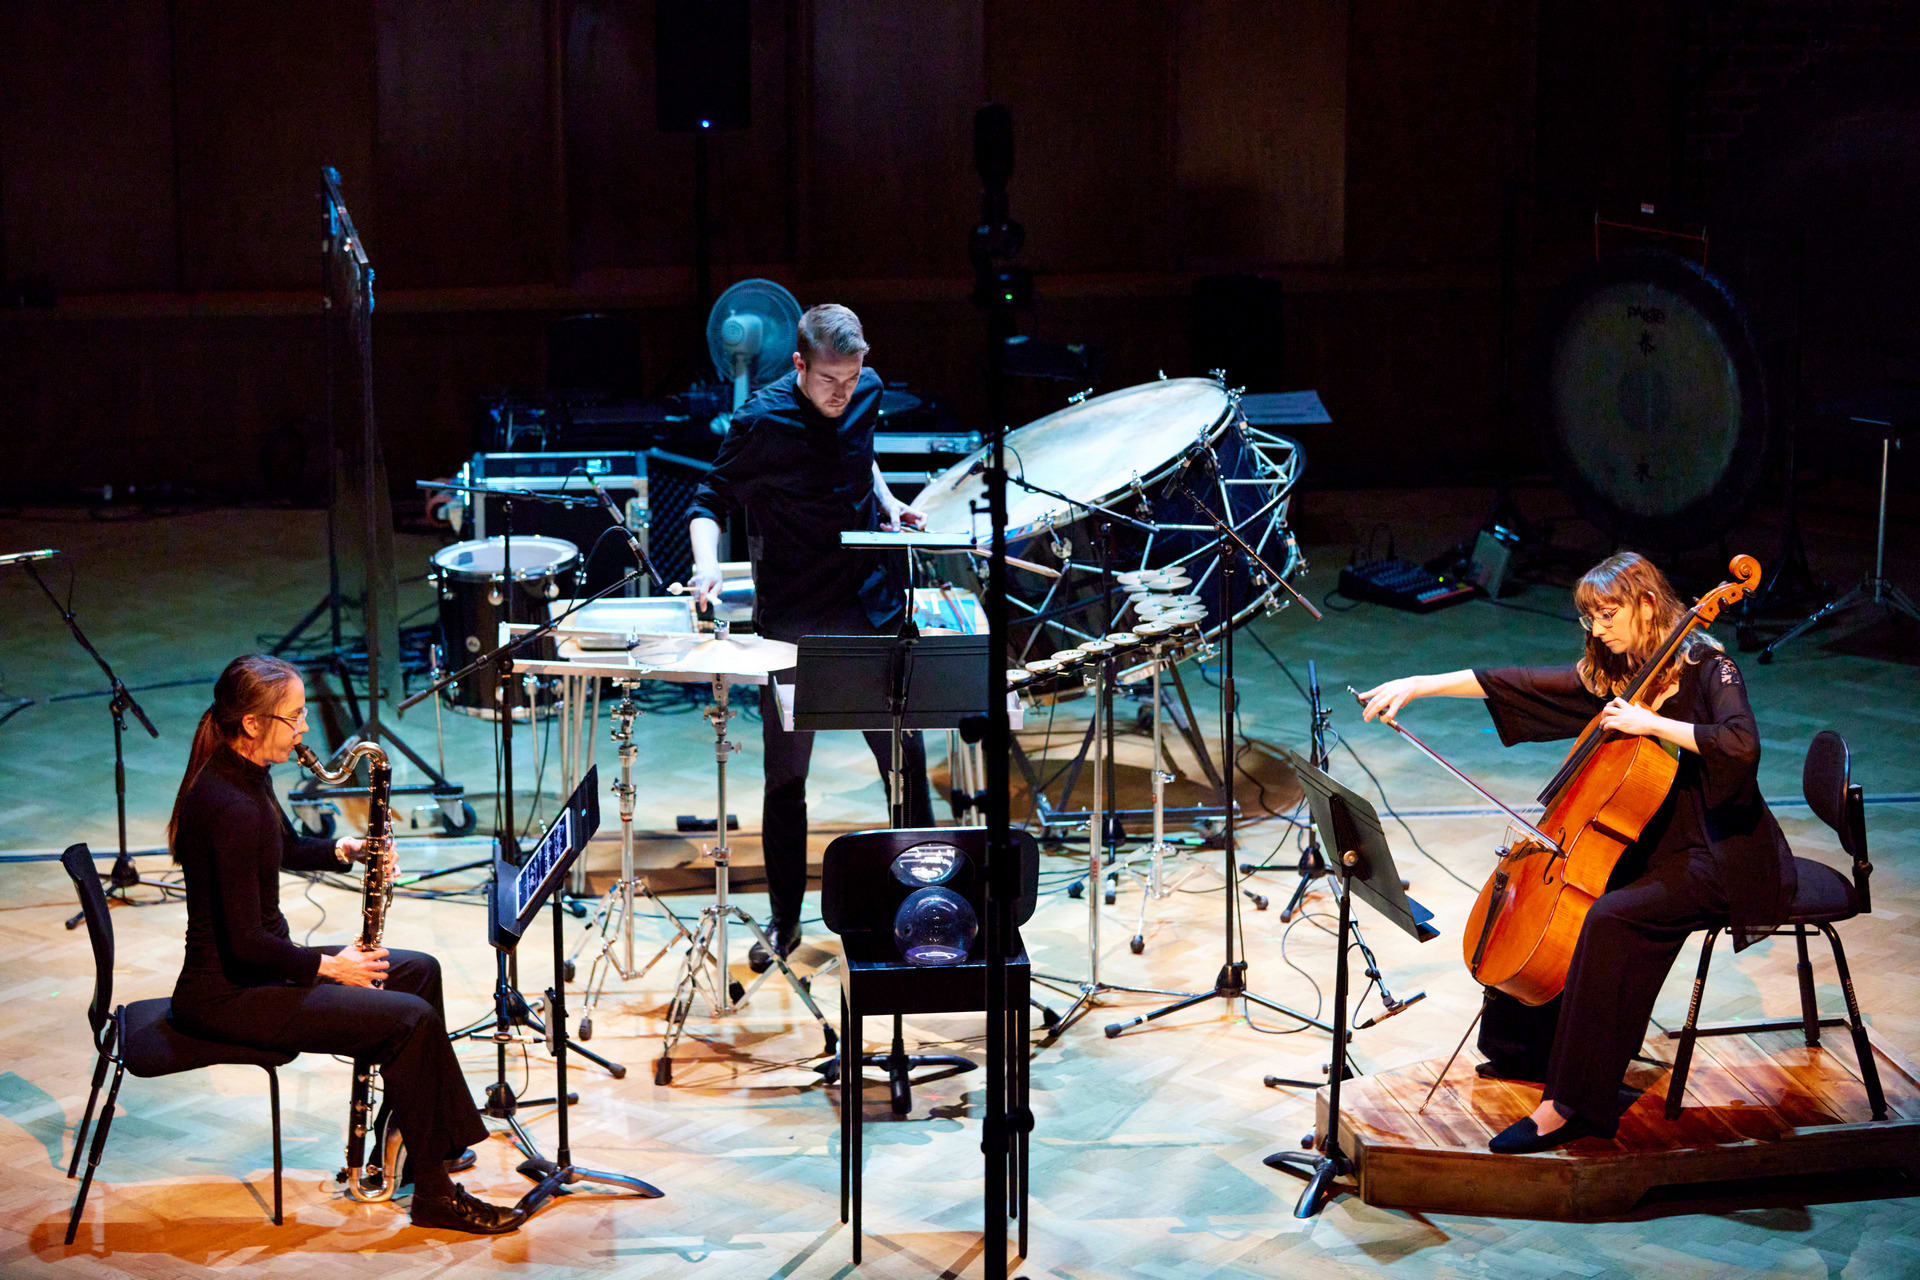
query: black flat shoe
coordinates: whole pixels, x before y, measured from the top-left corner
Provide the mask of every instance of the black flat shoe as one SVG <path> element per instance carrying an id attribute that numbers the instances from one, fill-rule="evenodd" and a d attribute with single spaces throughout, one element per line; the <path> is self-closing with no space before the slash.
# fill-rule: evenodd
<path id="1" fill-rule="evenodd" d="M 799 923 L 770 918 L 766 932 L 780 958 L 785 959 L 796 949 L 802 936 Z M 748 964 L 751 971 L 757 974 L 767 971 L 773 964 L 773 955 L 757 938 L 748 950 Z"/>
<path id="2" fill-rule="evenodd" d="M 454 1184 L 452 1196 L 443 1198 L 425 1197 L 416 1192 L 411 1207 L 411 1219 L 414 1226 L 457 1230 L 473 1234 L 494 1235 L 510 1233 L 521 1225 L 524 1215 L 518 1208 L 491 1204 L 466 1193 L 460 1184 Z"/>
<path id="3" fill-rule="evenodd" d="M 1576 1115 L 1567 1118 L 1562 1125 L 1542 1136 L 1531 1116 L 1525 1117 L 1509 1126 L 1490 1140 L 1488 1149 L 1494 1153 L 1508 1155 L 1536 1153 L 1551 1150 L 1584 1137 L 1599 1135 L 1601 1131 L 1596 1126 Z"/>
<path id="4" fill-rule="evenodd" d="M 1480 1078 L 1538 1083 L 1544 1079 L 1545 1065 L 1514 1059 L 1490 1059 L 1476 1065 L 1475 1072 Z"/>

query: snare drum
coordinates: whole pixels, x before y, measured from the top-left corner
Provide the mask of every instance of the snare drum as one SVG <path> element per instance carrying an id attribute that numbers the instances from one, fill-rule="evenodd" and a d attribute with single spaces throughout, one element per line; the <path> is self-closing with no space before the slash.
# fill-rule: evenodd
<path id="1" fill-rule="evenodd" d="M 499 626 L 507 620 L 506 538 L 496 537 L 455 543 L 434 554 L 429 572 L 438 595 L 443 662 L 455 670 L 499 644 Z M 566 540 L 544 536 L 520 536 L 511 540 L 513 621 L 520 624 L 546 622 L 549 601 L 579 592 L 581 559 L 576 545 Z M 446 690 L 443 695 L 451 710 L 496 720 L 503 705 L 511 708 L 514 718 L 524 720 L 529 715 L 520 677 L 513 677 L 503 699 L 494 672 L 484 670 Z M 533 704 L 536 713 L 558 700 L 550 681 L 537 684 Z M 529 656 L 550 658 L 555 655 L 550 637 L 533 644 Z"/>

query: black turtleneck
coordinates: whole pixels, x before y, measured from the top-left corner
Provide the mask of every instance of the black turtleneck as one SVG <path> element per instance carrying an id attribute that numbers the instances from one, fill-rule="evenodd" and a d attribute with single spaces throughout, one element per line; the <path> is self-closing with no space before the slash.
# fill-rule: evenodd
<path id="1" fill-rule="evenodd" d="M 209 986 L 311 985 L 316 979 L 321 951 L 294 944 L 278 903 L 280 871 L 339 870 L 331 839 L 298 837 L 274 795 L 268 767 L 251 762 L 226 745 L 220 746 L 193 784 L 181 807 L 174 848 L 184 873 L 188 910 L 184 961 L 175 997 L 210 994 Z"/>

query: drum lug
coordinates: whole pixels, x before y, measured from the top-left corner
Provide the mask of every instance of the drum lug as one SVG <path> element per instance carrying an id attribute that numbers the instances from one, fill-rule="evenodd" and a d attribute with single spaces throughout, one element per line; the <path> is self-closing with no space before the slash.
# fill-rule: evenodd
<path id="1" fill-rule="evenodd" d="M 503 594 L 498 587 L 490 587 L 486 597 L 489 604 L 498 607 L 503 603 Z"/>
<path id="2" fill-rule="evenodd" d="M 1078 405 L 1084 403 L 1092 393 L 1093 389 L 1090 387 L 1071 394 L 1067 397 L 1069 404 Z"/>

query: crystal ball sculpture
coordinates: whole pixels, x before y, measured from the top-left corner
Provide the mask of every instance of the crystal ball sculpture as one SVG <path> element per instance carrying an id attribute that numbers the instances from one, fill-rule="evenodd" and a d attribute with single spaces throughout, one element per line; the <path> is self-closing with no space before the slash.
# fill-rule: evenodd
<path id="1" fill-rule="evenodd" d="M 946 888 L 926 887 L 914 891 L 902 903 L 895 915 L 894 934 L 904 959 L 916 965 L 936 966 L 957 964 L 965 959 L 979 928 L 975 913 L 964 897 Z"/>

